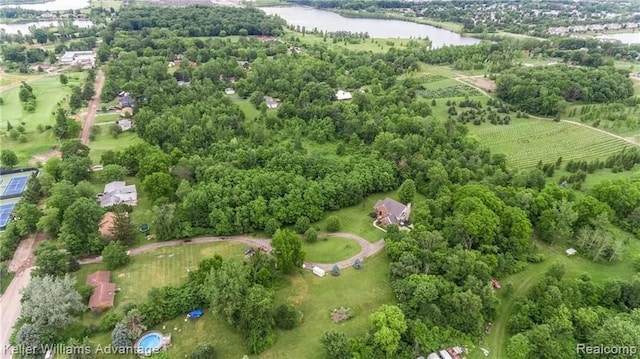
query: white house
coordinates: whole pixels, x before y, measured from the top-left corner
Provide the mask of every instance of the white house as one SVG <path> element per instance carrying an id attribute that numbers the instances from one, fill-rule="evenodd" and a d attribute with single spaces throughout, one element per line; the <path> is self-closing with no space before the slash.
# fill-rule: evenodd
<path id="1" fill-rule="evenodd" d="M 123 119 L 116 122 L 122 132 L 127 131 L 131 129 L 133 125 L 132 120 L 128 119 Z"/>
<path id="2" fill-rule="evenodd" d="M 137 190 L 135 185 L 128 185 L 123 181 L 114 181 L 105 185 L 104 192 L 98 195 L 99 204 L 103 207 L 109 207 L 119 203 L 130 205 L 135 205 L 137 202 Z"/>
<path id="3" fill-rule="evenodd" d="M 95 64 L 95 54 L 91 51 L 66 51 L 62 56 L 59 61 L 64 64 Z"/>
<path id="4" fill-rule="evenodd" d="M 313 274 L 314 274 L 319 277 L 324 277 L 326 273 L 322 268 L 315 266 L 312 268 Z"/>
<path id="5" fill-rule="evenodd" d="M 335 95 L 335 98 L 340 101 L 343 100 L 348 100 L 352 99 L 352 94 L 349 92 L 344 91 L 342 90 L 338 90 Z"/>
<path id="6" fill-rule="evenodd" d="M 573 248 L 570 248 L 566 250 L 566 254 L 569 256 L 575 255 L 577 252 L 577 250 Z"/>
<path id="7" fill-rule="evenodd" d="M 269 109 L 274 109 L 278 108 L 279 104 L 279 100 L 277 99 L 275 99 L 269 96 L 264 96 L 264 99 L 266 104 Z"/>
<path id="8" fill-rule="evenodd" d="M 226 87 L 225 92 L 227 95 L 231 95 L 235 94 L 235 92 L 233 88 L 227 88 Z"/>

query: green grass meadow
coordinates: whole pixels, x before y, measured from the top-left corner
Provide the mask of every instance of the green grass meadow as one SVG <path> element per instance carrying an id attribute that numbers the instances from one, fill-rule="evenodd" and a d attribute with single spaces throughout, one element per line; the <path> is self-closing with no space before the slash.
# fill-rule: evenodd
<path id="1" fill-rule="evenodd" d="M 95 137 L 94 141 L 90 141 L 88 145 L 91 149 L 90 156 L 95 165 L 96 164 L 100 163 L 102 154 L 109 150 L 121 150 L 131 145 L 144 142 L 139 138 L 135 132 L 128 131 L 121 133 L 115 138 L 110 134 L 108 132 L 108 125 L 104 126 L 102 126 L 101 133 Z"/>
<path id="2" fill-rule="evenodd" d="M 314 243 L 310 243 L 303 240 L 302 249 L 306 253 L 305 260 L 310 262 L 319 263 L 335 263 L 349 258 L 360 252 L 361 248 L 359 244 L 356 241 L 349 239 L 337 237 L 323 237 L 325 238 L 320 238 Z"/>
<path id="3" fill-rule="evenodd" d="M 49 151 L 58 143 L 51 130 L 38 131 L 38 126 L 55 125 L 54 114 L 57 105 L 71 93 L 71 86 L 80 84 L 86 74 L 80 73 L 68 73 L 69 83 L 63 86 L 57 76 L 37 80 L 29 83 L 36 97 L 36 110 L 31 113 L 23 111 L 18 95 L 20 88 L 16 87 L 2 92 L 0 95 L 5 102 L 0 108 L 0 138 L 3 147 L 9 147 L 18 154 L 19 165 L 26 165 L 33 155 Z M 8 138 L 7 129 L 7 123 L 11 123 L 12 127 L 24 126 L 27 139 L 24 143 Z"/>
<path id="4" fill-rule="evenodd" d="M 361 270 L 345 268 L 337 278 L 329 274 L 323 278 L 316 277 L 309 271 L 302 271 L 288 277 L 286 285 L 276 291 L 275 304 L 289 302 L 303 313 L 303 320 L 299 328 L 289 331 L 277 331 L 278 339 L 274 346 L 257 357 L 262 358 L 324 358 L 320 338 L 323 332 L 334 328 L 350 335 L 362 335 L 368 326 L 368 317 L 382 304 L 396 302 L 388 281 L 389 269 L 389 260 L 383 252 L 373 257 L 365 259 Z M 114 310 L 120 309 L 128 303 L 138 303 L 144 300 L 149 289 L 170 284 L 177 284 L 185 280 L 189 269 L 194 269 L 201 259 L 217 254 L 227 258 L 242 258 L 245 245 L 230 242 L 206 243 L 162 248 L 133 258 L 131 263 L 124 268 L 112 272 L 112 281 L 121 289 L 117 296 Z M 172 334 L 172 346 L 168 352 L 172 358 L 185 357 L 198 342 L 208 342 L 214 345 L 218 358 L 240 358 L 244 353 L 241 335 L 205 309 L 205 315 L 196 321 L 185 321 L 185 317 L 178 317 L 153 329 Z M 349 307 L 355 311 L 354 318 L 340 324 L 334 324 L 330 318 L 331 310 L 341 306 Z M 103 264 L 84 265 L 75 275 L 82 283 L 91 272 L 104 269 Z M 81 325 L 98 324 L 102 315 L 86 313 L 82 319 Z M 100 333 L 90 339 L 103 346 L 111 343 L 110 333 Z M 127 358 L 122 356 L 104 355 L 105 358 Z"/>

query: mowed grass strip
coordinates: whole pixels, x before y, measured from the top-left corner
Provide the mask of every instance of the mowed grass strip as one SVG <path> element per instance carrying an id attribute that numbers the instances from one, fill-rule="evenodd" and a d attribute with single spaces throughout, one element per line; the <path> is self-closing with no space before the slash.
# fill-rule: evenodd
<path id="1" fill-rule="evenodd" d="M 502 153 L 506 155 L 508 165 L 518 168 L 528 168 L 533 167 L 540 161 L 545 162 L 554 162 L 561 156 L 565 162 L 573 159 L 590 160 L 598 158 L 603 160 L 608 156 L 617 152 L 631 145 L 621 140 L 591 129 L 562 122 L 555 122 L 548 120 L 526 119 L 515 119 L 512 115 L 510 125 L 493 125 L 489 123 L 484 123 L 478 126 L 471 124 L 467 125 L 471 134 L 477 136 L 482 144 L 486 145 L 495 153 Z"/>
<path id="2" fill-rule="evenodd" d="M 306 253 L 305 260 L 310 262 L 319 263 L 335 263 L 353 256 L 360 252 L 361 248 L 359 244 L 356 241 L 349 239 L 337 237 L 326 237 L 320 238 L 314 243 L 310 243 L 303 240 L 302 250 Z"/>

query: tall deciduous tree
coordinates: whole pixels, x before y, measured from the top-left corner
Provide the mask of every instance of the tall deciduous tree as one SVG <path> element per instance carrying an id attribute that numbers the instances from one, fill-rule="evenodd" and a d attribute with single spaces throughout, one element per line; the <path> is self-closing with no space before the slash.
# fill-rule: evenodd
<path id="1" fill-rule="evenodd" d="M 0 153 L 0 163 L 4 169 L 5 168 L 10 169 L 14 167 L 18 162 L 18 158 L 14 151 L 7 149 L 3 149 Z"/>
<path id="2" fill-rule="evenodd" d="M 77 319 L 74 315 L 87 308 L 82 302 L 82 298 L 75 288 L 76 280 L 68 276 L 58 278 L 48 275 L 43 277 L 34 277 L 22 292 L 22 307 L 21 316 L 26 322 L 34 325 L 39 328 L 64 328 L 76 321 Z"/>
<path id="3" fill-rule="evenodd" d="M 404 314 L 398 306 L 382 305 L 379 309 L 370 316 L 370 320 L 372 328 L 372 332 L 373 342 L 376 348 L 382 352 L 386 358 L 393 358 L 399 348 L 401 337 L 407 329 L 407 325 Z"/>
<path id="4" fill-rule="evenodd" d="M 275 232 L 272 242 L 273 252 L 279 269 L 284 273 L 290 273 L 297 268 L 301 267 L 304 261 L 305 254 L 302 250 L 301 241 L 298 235 L 293 231 L 286 229 L 281 229 Z"/>
<path id="5" fill-rule="evenodd" d="M 90 244 L 91 240 L 98 237 L 98 225 L 103 215 L 103 209 L 93 200 L 85 198 L 78 198 L 73 202 L 65 212 L 60 237 L 65 241 L 65 245 L 67 249 L 71 254 L 76 255 L 89 252 L 91 248 Z"/>
<path id="6" fill-rule="evenodd" d="M 321 339 L 327 358 L 338 359 L 351 359 L 353 358 L 348 337 L 343 333 L 332 330 L 324 333 Z"/>
<path id="7" fill-rule="evenodd" d="M 212 271 L 208 281 L 207 288 L 210 288 L 209 297 L 211 308 L 223 319 L 230 325 L 235 326 L 239 325 L 242 313 L 244 300 L 249 289 L 248 272 L 247 267 L 240 262 L 232 260 L 225 260 L 219 270 Z"/>
<path id="8" fill-rule="evenodd" d="M 33 273 L 34 276 L 41 276 L 49 275 L 57 277 L 62 277 L 69 272 L 69 254 L 65 251 L 57 248 L 49 242 L 42 242 L 36 250 L 35 252 L 36 258 L 36 268 Z"/>
<path id="9" fill-rule="evenodd" d="M 407 204 L 411 202 L 415 196 L 416 192 L 416 188 L 415 183 L 412 179 L 406 179 L 401 185 L 398 189 L 398 196 L 401 203 Z"/>
<path id="10" fill-rule="evenodd" d="M 254 285 L 248 291 L 244 301 L 240 315 L 240 329 L 244 332 L 245 340 L 245 346 L 251 353 L 255 354 L 260 353 L 274 344 L 276 337 L 275 338 L 274 328 L 275 324 L 271 310 L 273 301 L 273 293 L 265 288 L 261 285 Z"/>
<path id="11" fill-rule="evenodd" d="M 107 269 L 112 270 L 119 268 L 129 263 L 130 259 L 128 255 L 125 247 L 118 242 L 111 242 L 104 248 L 102 252 L 102 256 L 103 260 L 106 265 Z"/>

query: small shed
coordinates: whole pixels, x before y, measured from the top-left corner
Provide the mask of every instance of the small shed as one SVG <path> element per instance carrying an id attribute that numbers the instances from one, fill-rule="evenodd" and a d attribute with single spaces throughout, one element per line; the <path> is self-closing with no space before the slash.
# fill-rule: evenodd
<path id="1" fill-rule="evenodd" d="M 577 250 L 573 248 L 570 248 L 566 250 L 566 254 L 569 256 L 575 255 L 577 252 Z"/>
<path id="2" fill-rule="evenodd" d="M 323 269 L 317 266 L 314 266 L 312 269 L 313 274 L 314 274 L 319 277 L 324 277 L 326 273 Z"/>

